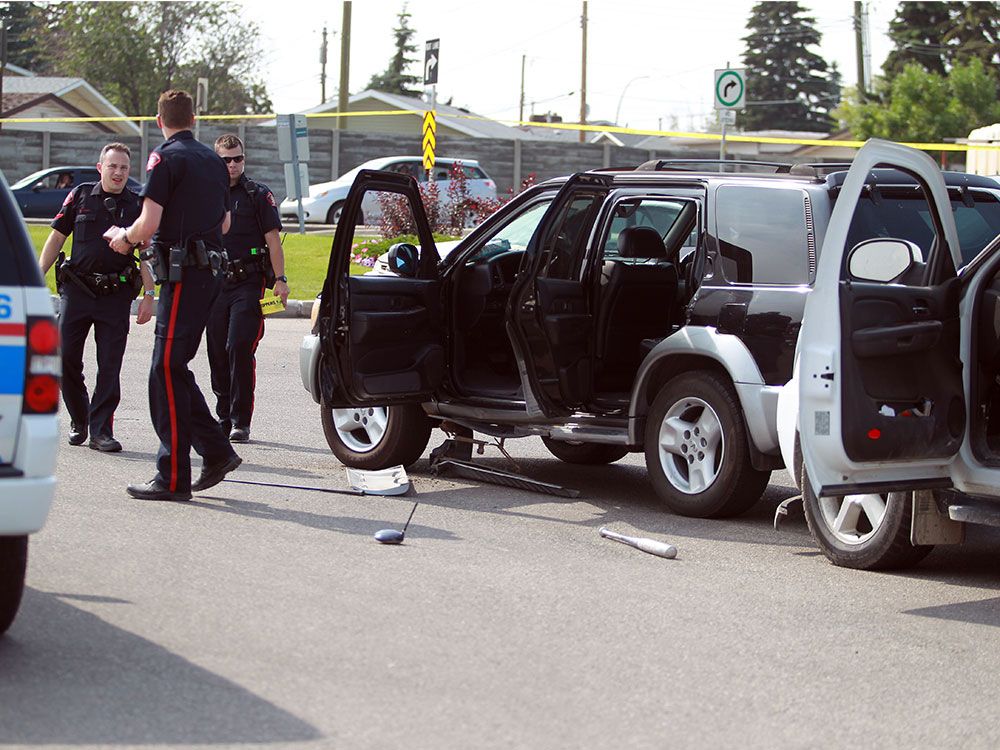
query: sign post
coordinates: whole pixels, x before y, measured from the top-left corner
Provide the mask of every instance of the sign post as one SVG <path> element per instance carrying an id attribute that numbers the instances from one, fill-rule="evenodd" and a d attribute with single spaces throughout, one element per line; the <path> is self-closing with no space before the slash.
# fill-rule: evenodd
<path id="1" fill-rule="evenodd" d="M 423 166 L 426 172 L 430 172 L 434 165 L 436 144 L 436 86 L 438 79 L 440 48 L 440 38 L 426 41 L 425 48 L 424 76 L 423 80 L 425 88 L 430 86 L 430 109 L 425 114 L 422 125 L 422 144 Z"/>
<path id="2" fill-rule="evenodd" d="M 286 191 L 289 198 L 297 201 L 297 211 L 300 234 L 304 234 L 304 220 L 302 202 L 303 192 L 308 190 L 308 171 L 306 163 L 310 157 L 308 134 L 305 115 L 299 114 L 279 115 L 276 122 L 279 158 L 284 164 Z"/>
<path id="3" fill-rule="evenodd" d="M 715 70 L 714 99 L 714 107 L 718 112 L 721 123 L 720 160 L 725 160 L 725 147 L 726 125 L 735 123 L 735 111 L 745 106 L 746 88 L 746 80 L 745 69 L 733 69 L 729 67 L 727 61 L 727 68 Z M 722 171 L 722 165 L 718 170 Z"/>

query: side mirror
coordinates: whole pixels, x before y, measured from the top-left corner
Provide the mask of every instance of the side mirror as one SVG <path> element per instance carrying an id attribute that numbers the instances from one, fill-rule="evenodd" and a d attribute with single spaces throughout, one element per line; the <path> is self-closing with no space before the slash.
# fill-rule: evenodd
<path id="1" fill-rule="evenodd" d="M 910 269 L 914 263 L 922 258 L 922 254 L 918 246 L 911 242 L 899 239 L 883 239 L 879 238 L 864 241 L 855 246 L 851 251 L 848 260 L 848 269 L 851 277 L 858 280 L 886 283 L 896 280 Z"/>
<path id="2" fill-rule="evenodd" d="M 415 245 L 408 243 L 398 243 L 390 247 L 388 254 L 388 269 L 400 276 L 410 278 L 415 278 L 418 272 L 420 251 Z"/>

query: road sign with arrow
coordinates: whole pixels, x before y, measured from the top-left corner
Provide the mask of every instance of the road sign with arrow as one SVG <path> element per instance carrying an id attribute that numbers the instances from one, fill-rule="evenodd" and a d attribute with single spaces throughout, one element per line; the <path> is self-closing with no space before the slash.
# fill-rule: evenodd
<path id="1" fill-rule="evenodd" d="M 714 105 L 716 110 L 737 109 L 743 109 L 745 105 L 746 91 L 746 82 L 745 69 L 735 69 L 728 68 L 715 70 Z"/>
<path id="2" fill-rule="evenodd" d="M 435 160 L 436 136 L 436 118 L 434 110 L 427 110 L 423 120 L 422 134 L 422 143 L 423 165 L 425 170 L 432 170 Z"/>
<path id="3" fill-rule="evenodd" d="M 425 52 L 424 77 L 424 86 L 436 85 L 438 81 L 439 51 L 440 43 L 440 38 L 426 41 Z"/>

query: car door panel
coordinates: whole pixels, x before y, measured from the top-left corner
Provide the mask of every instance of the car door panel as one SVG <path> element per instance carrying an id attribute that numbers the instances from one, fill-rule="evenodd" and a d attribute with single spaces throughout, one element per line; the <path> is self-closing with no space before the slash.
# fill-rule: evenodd
<path id="1" fill-rule="evenodd" d="M 425 401 L 443 381 L 445 365 L 441 287 L 437 275 L 438 257 L 414 177 L 370 170 L 360 171 L 345 201 L 340 228 L 335 235 L 318 320 L 321 344 L 320 387 L 323 401 L 328 407 Z M 373 192 L 381 192 L 403 197 L 416 222 L 421 256 L 415 278 L 392 275 L 350 276 L 350 259 L 357 216 Z"/>
<path id="2" fill-rule="evenodd" d="M 816 495 L 865 491 L 888 487 L 906 489 L 947 483 L 948 465 L 961 446 L 965 428 L 965 399 L 960 348 L 959 304 L 962 286 L 952 270 L 960 265 L 958 238 L 944 181 L 932 160 L 924 154 L 891 142 L 871 141 L 859 152 L 838 196 L 820 255 L 815 287 L 807 299 L 799 346 L 799 428 L 803 457 Z M 913 265 L 923 277 L 914 283 L 912 274 L 893 283 L 858 281 L 846 272 L 847 234 L 869 171 L 876 166 L 890 166 L 909 172 L 922 184 L 932 212 L 935 239 L 927 265 Z"/>
<path id="3" fill-rule="evenodd" d="M 553 369 L 557 377 L 555 381 L 562 397 L 569 402 L 581 402 L 587 393 L 591 372 L 590 345 L 593 328 L 593 317 L 589 311 L 584 286 L 580 281 L 542 278 L 537 280 L 538 308 L 543 331 L 551 347 Z"/>

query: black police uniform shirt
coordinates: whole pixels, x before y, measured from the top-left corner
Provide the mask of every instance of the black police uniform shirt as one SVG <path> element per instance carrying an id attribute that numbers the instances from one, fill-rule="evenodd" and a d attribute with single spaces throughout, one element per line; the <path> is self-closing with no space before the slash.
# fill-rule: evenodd
<path id="1" fill-rule="evenodd" d="M 141 194 L 163 207 L 163 215 L 152 241 L 170 246 L 193 240 L 203 240 L 209 248 L 222 249 L 222 223 L 229 206 L 229 175 L 223 161 L 212 149 L 196 140 L 189 129 L 177 133 L 160 145 L 150 154 L 147 164 L 147 178 Z"/>
<path id="2" fill-rule="evenodd" d="M 51 223 L 51 228 L 66 236 L 73 236 L 69 267 L 84 273 L 119 273 L 134 265 L 132 257 L 114 252 L 102 235 L 112 226 L 128 226 L 138 218 L 141 206 L 139 195 L 126 186 L 120 194 L 104 192 L 100 182 L 80 184 L 68 194 L 59 212 Z M 106 204 L 109 200 L 114 203 L 113 209 Z"/>
<path id="3" fill-rule="evenodd" d="M 265 248 L 264 234 L 275 229 L 282 230 L 279 214 L 273 194 L 266 185 L 255 183 L 256 189 L 252 191 L 248 189 L 248 179 L 244 173 L 235 186 L 230 186 L 231 226 L 229 231 L 223 239 L 229 260 L 245 260 L 252 257 L 251 248 Z"/>

